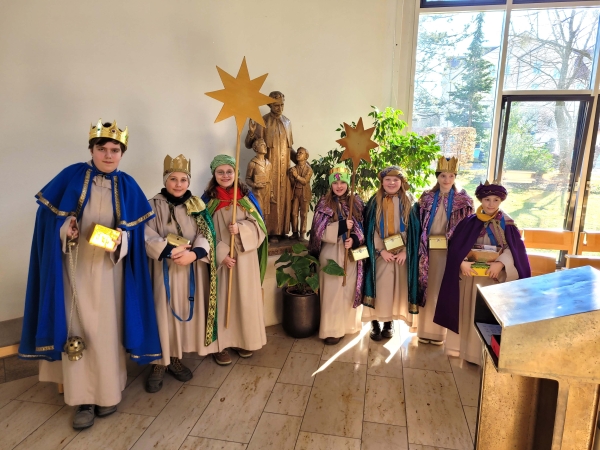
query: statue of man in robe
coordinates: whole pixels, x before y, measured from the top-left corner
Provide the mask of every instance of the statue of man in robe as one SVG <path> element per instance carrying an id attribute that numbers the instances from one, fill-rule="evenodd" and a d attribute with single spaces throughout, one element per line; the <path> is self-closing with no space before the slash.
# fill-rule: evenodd
<path id="1" fill-rule="evenodd" d="M 291 198 L 291 187 L 288 172 L 290 161 L 296 162 L 296 152 L 292 147 L 293 143 L 291 121 L 283 115 L 285 97 L 280 91 L 273 91 L 268 95 L 278 101 L 269 104 L 270 112 L 262 117 L 266 126 L 265 128 L 250 119 L 245 144 L 246 148 L 250 149 L 256 139 L 264 139 L 267 146 L 267 152 L 266 157 L 272 165 L 271 179 L 272 191 L 271 202 L 269 213 L 265 214 L 265 223 L 269 237 L 269 242 L 274 243 L 286 238 L 290 230 Z"/>

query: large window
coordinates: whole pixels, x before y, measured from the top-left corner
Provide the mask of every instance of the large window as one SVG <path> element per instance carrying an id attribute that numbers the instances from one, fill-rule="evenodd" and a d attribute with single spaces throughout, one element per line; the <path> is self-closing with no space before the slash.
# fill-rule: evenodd
<path id="1" fill-rule="evenodd" d="M 481 180 L 501 178 L 511 192 L 503 207 L 522 228 L 553 228 L 572 230 L 600 230 L 600 138 L 596 138 L 596 152 L 589 150 L 590 116 L 600 99 L 600 78 L 598 71 L 600 5 L 583 0 L 533 0 L 487 1 L 421 0 L 413 95 L 412 130 L 422 134 L 435 134 L 445 155 L 457 155 L 461 161 L 460 180 L 470 194 Z M 583 173 L 585 158 L 589 159 L 589 172 Z M 589 186 L 585 203 L 583 186 Z"/>

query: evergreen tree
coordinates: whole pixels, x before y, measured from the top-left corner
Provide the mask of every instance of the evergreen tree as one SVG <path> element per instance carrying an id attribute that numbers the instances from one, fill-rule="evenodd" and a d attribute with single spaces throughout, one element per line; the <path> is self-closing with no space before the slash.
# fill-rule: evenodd
<path id="1" fill-rule="evenodd" d="M 483 103 L 483 98 L 494 87 L 493 65 L 487 61 L 483 59 L 484 53 L 483 43 L 484 39 L 483 29 L 484 17 L 483 13 L 479 13 L 474 20 L 476 26 L 468 52 L 462 61 L 463 70 L 460 82 L 449 96 L 447 119 L 456 126 L 475 127 L 477 135 L 477 142 L 485 141 L 484 136 L 486 129 L 483 124 L 490 119 L 488 106 Z"/>

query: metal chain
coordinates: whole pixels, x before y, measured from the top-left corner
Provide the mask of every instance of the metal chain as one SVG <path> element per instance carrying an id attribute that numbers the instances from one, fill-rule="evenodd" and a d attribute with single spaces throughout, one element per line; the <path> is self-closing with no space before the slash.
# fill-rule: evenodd
<path id="1" fill-rule="evenodd" d="M 73 311 L 74 307 L 76 309 L 80 326 L 81 336 L 85 342 L 85 336 L 83 328 L 83 323 L 78 305 L 77 298 L 78 298 L 76 286 L 76 275 L 75 270 L 77 265 L 78 253 L 78 246 L 77 242 L 72 240 L 68 242 L 67 246 L 68 250 L 69 260 L 70 277 L 72 293 L 72 298 L 69 321 L 68 332 L 67 336 L 71 338 L 72 325 Z"/>

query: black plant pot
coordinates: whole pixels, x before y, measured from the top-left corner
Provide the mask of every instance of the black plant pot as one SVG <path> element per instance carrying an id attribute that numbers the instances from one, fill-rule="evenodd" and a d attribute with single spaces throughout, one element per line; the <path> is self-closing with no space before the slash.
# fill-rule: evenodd
<path id="1" fill-rule="evenodd" d="M 318 294 L 312 293 L 303 295 L 289 292 L 286 288 L 283 292 L 283 327 L 286 333 L 295 338 L 305 338 L 313 335 L 318 331 L 320 322 L 320 303 Z"/>

